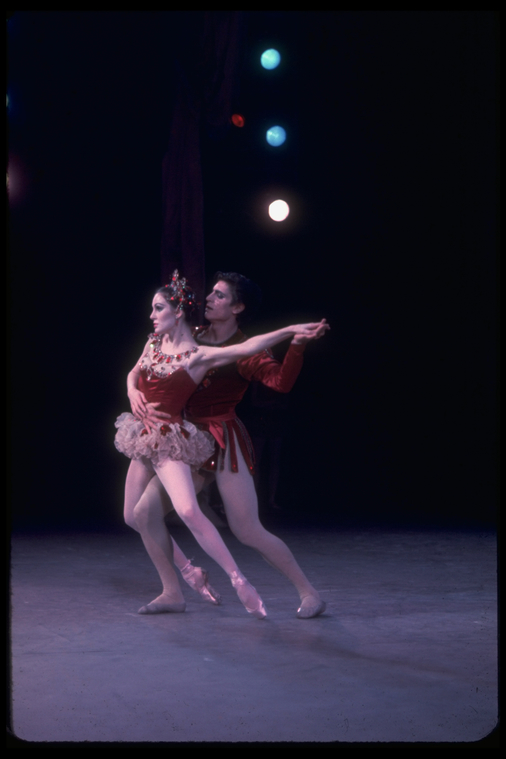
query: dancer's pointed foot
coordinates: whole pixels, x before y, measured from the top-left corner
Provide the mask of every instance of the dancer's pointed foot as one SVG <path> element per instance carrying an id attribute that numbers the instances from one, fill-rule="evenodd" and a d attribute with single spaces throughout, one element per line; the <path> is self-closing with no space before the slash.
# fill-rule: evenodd
<path id="1" fill-rule="evenodd" d="M 195 567 L 189 562 L 181 571 L 183 578 L 191 588 L 200 594 L 203 599 L 218 606 L 221 602 L 221 597 L 219 593 L 212 588 L 208 581 L 208 575 L 207 571 L 199 567 Z"/>
<path id="2" fill-rule="evenodd" d="M 326 609 L 326 603 L 317 596 L 313 596 L 309 595 L 304 597 L 298 610 L 297 611 L 297 618 L 307 619 L 316 617 L 323 613 Z"/>
<path id="3" fill-rule="evenodd" d="M 183 600 L 182 602 L 176 601 L 167 594 L 163 593 L 161 595 L 148 604 L 142 607 L 138 611 L 139 614 L 152 614 L 175 613 L 181 613 L 185 611 L 186 607 L 186 603 Z"/>
<path id="4" fill-rule="evenodd" d="M 265 607 L 259 595 L 255 589 L 240 572 L 233 572 L 230 577 L 232 585 L 236 591 L 239 598 L 248 612 L 259 619 L 264 619 L 267 615 Z"/>

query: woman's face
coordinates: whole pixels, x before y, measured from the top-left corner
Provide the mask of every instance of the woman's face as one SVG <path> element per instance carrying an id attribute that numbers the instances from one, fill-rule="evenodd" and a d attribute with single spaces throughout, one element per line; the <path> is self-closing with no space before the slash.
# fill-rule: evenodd
<path id="1" fill-rule="evenodd" d="M 167 333 L 177 326 L 176 310 L 173 306 L 169 304 L 161 294 L 157 293 L 154 297 L 152 303 L 152 312 L 150 317 L 153 322 L 153 330 L 158 334 L 162 334 Z"/>

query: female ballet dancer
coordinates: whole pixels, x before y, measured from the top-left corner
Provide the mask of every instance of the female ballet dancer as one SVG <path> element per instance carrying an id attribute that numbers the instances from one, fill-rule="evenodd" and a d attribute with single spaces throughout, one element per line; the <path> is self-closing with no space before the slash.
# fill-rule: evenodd
<path id="1" fill-rule="evenodd" d="M 196 470 L 212 455 L 214 448 L 212 437 L 181 418 L 184 406 L 209 371 L 262 351 L 296 334 L 311 336 L 326 326 L 324 322 L 292 326 L 250 339 L 238 345 L 218 348 L 198 345 L 194 339 L 187 318 L 195 306 L 195 295 L 175 270 L 171 284 L 159 290 L 153 298 L 151 317 L 155 332 L 150 336 L 139 361 L 127 377 L 127 387 L 134 414 L 124 413 L 117 418 L 116 448 L 132 459 L 127 476 L 125 490 L 125 521 L 140 532 L 147 551 L 158 570 L 163 584 L 162 594 L 138 613 L 184 612 L 185 604 L 172 563 L 166 560 L 168 547 L 161 544 L 150 528 L 150 509 L 145 507 L 143 495 L 149 482 L 156 474 L 168 494 L 177 513 L 189 528 L 203 549 L 224 569 L 246 610 L 261 620 L 267 614 L 260 596 L 242 574 L 215 527 L 199 509 L 190 469 Z M 135 401 L 136 391 L 149 402 L 159 403 L 159 410 L 170 415 L 170 422 L 147 427 L 137 417 L 142 413 Z"/>

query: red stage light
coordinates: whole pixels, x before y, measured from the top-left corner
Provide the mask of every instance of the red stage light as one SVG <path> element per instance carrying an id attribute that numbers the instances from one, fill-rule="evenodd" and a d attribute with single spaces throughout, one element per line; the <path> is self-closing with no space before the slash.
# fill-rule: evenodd
<path id="1" fill-rule="evenodd" d="M 233 114 L 231 118 L 232 123 L 236 126 L 239 127 L 243 127 L 245 123 L 245 121 L 244 117 L 240 114 Z"/>

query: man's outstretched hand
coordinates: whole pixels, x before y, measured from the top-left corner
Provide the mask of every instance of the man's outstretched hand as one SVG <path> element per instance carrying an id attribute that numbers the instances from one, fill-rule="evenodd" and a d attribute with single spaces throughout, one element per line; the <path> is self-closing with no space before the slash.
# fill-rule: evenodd
<path id="1" fill-rule="evenodd" d="M 307 343 L 312 340 L 320 339 L 330 328 L 326 320 L 327 319 L 322 319 L 320 323 L 316 324 L 314 328 L 310 334 L 306 331 L 303 333 L 296 333 L 292 339 L 292 343 L 298 345 L 303 345 Z"/>

